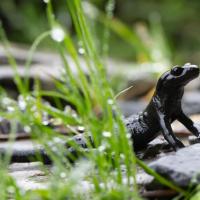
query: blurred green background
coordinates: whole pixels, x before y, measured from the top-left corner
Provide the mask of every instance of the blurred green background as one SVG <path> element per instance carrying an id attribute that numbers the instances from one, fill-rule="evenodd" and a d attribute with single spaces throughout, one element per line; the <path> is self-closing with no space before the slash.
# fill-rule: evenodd
<path id="1" fill-rule="evenodd" d="M 113 13 L 114 17 L 122 21 L 124 24 L 128 25 L 131 30 L 135 31 L 138 36 L 144 43 L 148 43 L 153 33 L 159 30 L 159 33 L 154 37 L 153 44 L 157 42 L 157 37 L 160 33 L 165 41 L 165 48 L 168 52 L 166 56 L 169 58 L 172 63 L 177 63 L 192 62 L 199 65 L 200 57 L 200 16 L 199 12 L 200 8 L 200 0 L 194 0 L 189 1 L 185 0 L 159 0 L 161 1 L 151 0 L 146 1 L 142 0 L 116 0 Z M 9 39 L 14 42 L 31 44 L 38 35 L 49 28 L 46 17 L 45 5 L 42 0 L 0 0 L 0 17 Z M 135 49 L 115 33 L 111 31 L 111 35 L 109 41 L 109 56 L 126 60 L 135 61 Z M 66 2 L 63 0 L 54 0 L 53 2 L 56 16 L 63 25 L 73 34 L 74 30 L 67 9 Z M 90 0 L 89 2 L 96 6 L 101 11 L 106 12 L 107 0 Z M 101 38 L 102 32 L 101 26 L 96 21 L 95 32 L 99 39 Z M 49 40 L 42 44 L 44 48 L 50 48 L 51 44 Z M 151 24 L 159 21 L 160 30 L 157 28 Z M 151 51 L 151 44 L 149 48 Z"/>

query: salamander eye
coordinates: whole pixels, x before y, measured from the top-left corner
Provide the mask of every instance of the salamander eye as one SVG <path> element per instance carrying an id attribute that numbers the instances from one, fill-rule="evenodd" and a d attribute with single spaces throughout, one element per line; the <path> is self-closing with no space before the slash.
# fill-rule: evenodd
<path id="1" fill-rule="evenodd" d="M 183 68 L 181 67 L 175 67 L 171 69 L 171 74 L 175 76 L 177 76 L 181 75 L 182 71 L 183 73 Z"/>

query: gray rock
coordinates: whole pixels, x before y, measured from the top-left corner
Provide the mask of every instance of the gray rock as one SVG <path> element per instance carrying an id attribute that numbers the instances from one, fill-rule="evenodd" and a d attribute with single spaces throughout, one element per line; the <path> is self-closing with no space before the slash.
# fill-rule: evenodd
<path id="1" fill-rule="evenodd" d="M 148 102 L 142 101 L 143 100 L 127 101 L 123 101 L 119 100 L 117 103 L 119 107 L 122 111 L 122 114 L 126 117 L 130 116 L 130 115 L 139 113 L 139 112 L 143 111 L 146 106 Z"/>
<path id="2" fill-rule="evenodd" d="M 142 186 L 150 184 L 153 180 L 153 177 L 142 170 L 140 169 L 138 169 L 137 172 L 136 177 L 136 181 L 138 185 Z"/>
<path id="3" fill-rule="evenodd" d="M 187 187 L 191 185 L 189 184 L 195 185 L 200 183 L 200 144 L 197 144 L 181 149 L 173 154 L 163 157 L 149 164 L 149 166 L 161 175 L 172 181 L 176 184 L 182 187 Z"/>
<path id="4" fill-rule="evenodd" d="M 184 96 L 183 99 L 182 105 L 185 113 L 190 115 L 192 114 L 196 114 L 200 113 L 200 92 L 194 91 L 187 91 Z M 126 117 L 140 112 L 144 110 L 148 103 L 148 102 L 141 99 L 137 100 L 133 100 L 129 101 L 122 100 L 118 100 L 118 104 L 120 109 L 121 109 L 124 116 Z M 128 94 L 131 91 L 127 91 Z M 135 89 L 135 87 L 132 88 Z"/>
<path id="5" fill-rule="evenodd" d="M 50 161 L 48 156 L 44 150 L 42 146 L 30 140 L 21 140 L 19 141 L 10 142 L 8 141 L 4 142 L 0 142 L 0 154 L 3 158 L 6 154 L 7 153 L 11 153 L 11 156 L 10 161 L 13 162 L 23 162 L 38 161 L 38 154 L 41 155 L 41 161 L 42 161 L 48 164 Z"/>
<path id="6" fill-rule="evenodd" d="M 195 114 L 200 113 L 200 92 L 196 91 L 190 91 L 185 92 L 185 94 L 183 98 L 182 105 L 183 103 L 183 109 L 186 114 Z"/>
<path id="7" fill-rule="evenodd" d="M 149 143 L 145 149 L 140 151 L 141 152 L 137 152 L 137 156 L 141 159 L 146 159 L 144 160 L 149 159 L 156 158 L 157 156 L 162 155 L 172 150 L 170 145 L 168 143 L 164 138 L 163 136 L 159 136 Z"/>
<path id="8" fill-rule="evenodd" d="M 46 167 L 45 173 L 42 169 L 42 164 L 38 162 L 35 162 L 31 163 L 15 163 L 9 166 L 9 174 L 15 179 L 17 184 L 23 191 L 26 190 L 42 189 L 46 189 L 48 186 L 48 179 L 47 169 L 48 169 L 49 172 L 49 168 L 47 168 Z"/>

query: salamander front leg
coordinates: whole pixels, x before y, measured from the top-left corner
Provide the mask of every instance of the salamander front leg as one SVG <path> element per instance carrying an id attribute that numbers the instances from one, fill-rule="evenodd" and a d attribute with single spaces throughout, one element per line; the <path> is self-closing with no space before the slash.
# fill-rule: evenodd
<path id="1" fill-rule="evenodd" d="M 161 129 L 162 132 L 164 137 L 173 148 L 176 152 L 178 146 L 180 148 L 184 147 L 184 145 L 174 134 L 172 129 L 168 118 L 163 114 L 159 114 L 160 117 L 159 117 Z"/>
<path id="2" fill-rule="evenodd" d="M 200 138 L 200 125 L 195 123 L 187 116 L 182 112 L 177 116 L 178 121 L 179 121 L 190 131 L 192 131 L 190 132 L 196 136 L 196 137 Z"/>

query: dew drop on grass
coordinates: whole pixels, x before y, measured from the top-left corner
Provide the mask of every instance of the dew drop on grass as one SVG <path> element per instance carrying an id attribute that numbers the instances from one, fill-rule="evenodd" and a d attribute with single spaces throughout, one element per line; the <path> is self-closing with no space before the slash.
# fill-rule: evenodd
<path id="1" fill-rule="evenodd" d="M 77 128 L 78 132 L 84 133 L 83 132 L 85 131 L 85 127 L 83 126 L 78 126 Z"/>
<path id="2" fill-rule="evenodd" d="M 11 104 L 11 100 L 9 98 L 5 97 L 2 99 L 2 104 L 6 106 L 7 105 Z"/>
<path id="3" fill-rule="evenodd" d="M 44 3 L 48 3 L 50 1 L 48 0 L 43 0 Z"/>
<path id="4" fill-rule="evenodd" d="M 104 189 L 105 188 L 105 184 L 101 182 L 99 185 L 101 189 Z"/>
<path id="5" fill-rule="evenodd" d="M 109 105 L 113 105 L 114 103 L 112 99 L 108 99 L 107 102 Z"/>
<path id="6" fill-rule="evenodd" d="M 60 175 L 61 178 L 66 178 L 66 173 L 65 172 L 61 172 Z"/>
<path id="7" fill-rule="evenodd" d="M 39 112 L 35 111 L 37 112 L 33 112 L 35 113 L 33 114 L 35 118 L 40 118 L 40 116 L 41 116 Z"/>
<path id="8" fill-rule="evenodd" d="M 134 184 L 134 179 L 131 175 L 129 178 L 129 181 L 127 177 L 124 177 L 122 180 L 122 181 L 124 185 L 128 185 L 128 183 L 132 185 Z"/>
<path id="9" fill-rule="evenodd" d="M 104 131 L 102 134 L 103 136 L 108 138 L 111 137 L 111 132 L 107 131 Z"/>
<path id="10" fill-rule="evenodd" d="M 31 131 L 31 127 L 29 126 L 24 126 L 24 131 L 28 133 L 32 132 Z"/>
<path id="11" fill-rule="evenodd" d="M 15 108 L 11 106 L 8 106 L 7 109 L 8 112 L 14 112 L 15 110 Z"/>
<path id="12" fill-rule="evenodd" d="M 23 96 L 20 95 L 18 98 L 18 103 L 19 107 L 21 110 L 25 110 L 27 105 L 23 97 Z"/>
<path id="13" fill-rule="evenodd" d="M 105 145 L 102 145 L 98 147 L 99 152 L 101 152 L 105 151 L 106 147 Z"/>
<path id="14" fill-rule="evenodd" d="M 85 49 L 81 47 L 78 49 L 79 54 L 81 54 L 81 55 L 85 54 Z"/>
<path id="15" fill-rule="evenodd" d="M 43 125 L 47 126 L 49 123 L 49 121 L 47 120 L 43 120 L 42 123 Z"/>
<path id="16" fill-rule="evenodd" d="M 78 119 L 78 115 L 76 113 L 72 113 L 72 115 L 71 116 L 76 119 L 77 117 Z"/>
<path id="17" fill-rule="evenodd" d="M 34 104 L 31 108 L 31 111 L 35 112 L 37 109 L 37 108 Z"/>
<path id="18" fill-rule="evenodd" d="M 8 193 L 13 194 L 15 193 L 15 187 L 11 186 L 8 186 L 7 189 Z"/>
<path id="19" fill-rule="evenodd" d="M 51 36 L 54 41 L 58 42 L 62 42 L 64 40 L 65 34 L 64 30 L 60 27 L 58 26 L 54 27 L 51 31 Z"/>
<path id="20" fill-rule="evenodd" d="M 123 161 L 125 159 L 125 155 L 121 153 L 120 156 L 120 157 Z"/>

